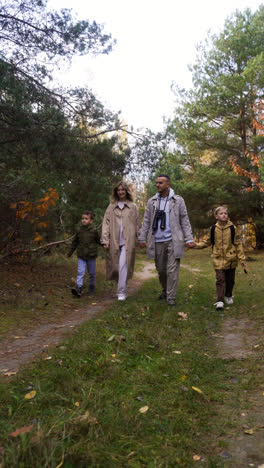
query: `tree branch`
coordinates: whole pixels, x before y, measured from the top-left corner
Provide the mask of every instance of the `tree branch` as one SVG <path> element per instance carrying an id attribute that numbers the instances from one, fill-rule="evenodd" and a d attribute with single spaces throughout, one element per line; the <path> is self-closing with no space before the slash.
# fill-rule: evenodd
<path id="1" fill-rule="evenodd" d="M 73 239 L 74 235 L 69 238 L 65 240 L 58 241 L 49 243 L 38 247 L 34 249 L 19 249 L 8 252 L 0 257 L 0 261 L 10 256 L 15 256 L 21 254 L 35 253 L 36 252 L 45 248 L 49 248 L 53 246 L 61 244 L 65 244 L 72 239 Z"/>

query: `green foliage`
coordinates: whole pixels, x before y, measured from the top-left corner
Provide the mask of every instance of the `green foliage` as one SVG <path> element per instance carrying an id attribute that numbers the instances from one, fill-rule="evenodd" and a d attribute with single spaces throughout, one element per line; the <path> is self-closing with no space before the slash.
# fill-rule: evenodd
<path id="1" fill-rule="evenodd" d="M 107 53 L 111 51 L 114 42 L 109 34 L 104 34 L 102 26 L 88 20 L 74 21 L 71 10 L 65 9 L 59 11 L 49 10 L 47 0 L 36 1 L 24 0 L 1 0 L 0 31 L 0 57 L 10 63 L 20 73 L 25 77 L 32 76 L 35 80 L 47 77 L 60 57 L 69 61 L 76 54 L 83 55 L 90 53 Z"/>
<path id="2" fill-rule="evenodd" d="M 190 201 L 192 215 L 196 228 L 200 225 L 198 213 L 200 210 L 203 225 L 208 217 L 214 205 L 220 201 L 228 204 L 235 219 L 242 222 L 251 217 L 257 225 L 258 243 L 259 248 L 263 243 L 263 193 L 258 190 L 261 186 L 262 172 L 254 163 L 264 151 L 264 138 L 258 128 L 261 124 L 259 117 L 259 105 L 264 97 L 264 50 L 263 46 L 264 28 L 264 5 L 253 14 L 249 9 L 242 12 L 237 11 L 232 17 L 226 20 L 223 30 L 219 35 L 209 36 L 205 45 L 199 47 L 197 59 L 192 68 L 194 88 L 189 91 L 174 88 L 178 98 L 178 106 L 175 112 L 175 118 L 170 124 L 168 129 L 181 151 L 184 163 L 183 182 L 179 188 Z M 230 158 L 232 158 L 234 169 L 238 175 L 231 174 Z M 219 176 L 218 181 L 216 176 L 218 171 Z"/>
<path id="3" fill-rule="evenodd" d="M 15 215 L 15 210 L 10 209 L 10 204 L 22 201 L 36 202 L 51 187 L 59 193 L 60 200 L 56 207 L 50 211 L 46 233 L 46 240 L 54 240 L 63 233 L 73 231 L 82 211 L 88 208 L 94 210 L 98 216 L 98 224 L 108 202 L 108 198 L 114 183 L 121 178 L 129 166 L 130 149 L 126 141 L 122 141 L 118 132 L 121 127 L 118 115 L 108 111 L 89 89 L 80 88 L 65 90 L 50 89 L 47 85 L 47 80 L 51 78 L 51 73 L 61 59 L 70 61 L 74 54 L 101 53 L 109 53 L 114 42 L 109 35 L 103 33 L 103 27 L 94 22 L 84 21 L 75 22 L 70 11 L 65 9 L 60 12 L 49 11 L 46 1 L 34 2 L 18 0 L 14 2 L 3 1 L 0 20 L 0 157 L 0 176 L 1 180 L 0 213 L 3 220 L 0 242 L 0 249 L 28 246 L 34 233 L 24 220 L 18 220 Z"/>

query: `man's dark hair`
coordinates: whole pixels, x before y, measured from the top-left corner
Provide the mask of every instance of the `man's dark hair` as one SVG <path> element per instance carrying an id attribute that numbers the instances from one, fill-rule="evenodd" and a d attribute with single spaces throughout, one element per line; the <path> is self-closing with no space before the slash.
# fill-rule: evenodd
<path id="1" fill-rule="evenodd" d="M 81 214 L 84 215 L 91 216 L 89 217 L 93 220 L 95 216 L 93 212 L 91 211 L 85 211 Z"/>
<path id="2" fill-rule="evenodd" d="M 166 178 L 170 183 L 170 177 L 166 174 L 161 174 L 156 177 L 158 178 L 163 177 Z"/>

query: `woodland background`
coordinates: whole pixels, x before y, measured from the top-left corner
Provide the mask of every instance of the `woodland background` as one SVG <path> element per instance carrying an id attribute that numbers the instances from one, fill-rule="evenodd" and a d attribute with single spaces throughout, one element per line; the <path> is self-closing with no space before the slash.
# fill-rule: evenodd
<path id="1" fill-rule="evenodd" d="M 89 20 L 75 21 L 71 10 L 51 11 L 45 0 L 2 0 L 0 15 L 0 214 L 1 218 L 0 259 L 17 257 L 24 261 L 28 251 L 49 252 L 48 243 L 63 242 L 73 234 L 79 222 L 82 211 L 92 209 L 96 215 L 96 223 L 99 227 L 113 187 L 123 177 L 132 183 L 136 202 L 143 213 L 147 198 L 155 193 L 155 178 L 158 173 L 168 173 L 172 180 L 172 188 L 185 199 L 194 232 L 199 238 L 214 220 L 213 209 L 219 204 L 228 204 L 232 221 L 242 226 L 244 243 L 253 248 L 264 249 L 264 168 L 263 161 L 264 139 L 264 5 L 256 11 L 237 12 L 226 20 L 222 33 L 209 35 L 204 43 L 199 46 L 196 60 L 192 67 L 193 86 L 191 90 L 179 89 L 176 82 L 172 84 L 175 101 L 175 118 L 166 121 L 163 132 L 155 134 L 150 130 L 136 131 L 121 120 L 120 115 L 105 108 L 90 88 L 56 88 L 52 78 L 54 71 L 64 73 L 74 55 L 109 54 L 115 45 L 115 39 L 98 24 Z"/>

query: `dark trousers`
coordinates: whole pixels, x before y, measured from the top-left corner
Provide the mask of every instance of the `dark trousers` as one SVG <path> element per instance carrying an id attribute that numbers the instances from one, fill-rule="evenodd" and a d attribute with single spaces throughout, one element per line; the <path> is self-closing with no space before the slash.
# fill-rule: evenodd
<path id="1" fill-rule="evenodd" d="M 224 302 L 224 296 L 228 297 L 232 297 L 232 293 L 235 282 L 235 268 L 231 269 L 225 270 L 215 270 L 216 272 L 216 285 L 217 297 L 217 301 L 221 301 Z"/>

